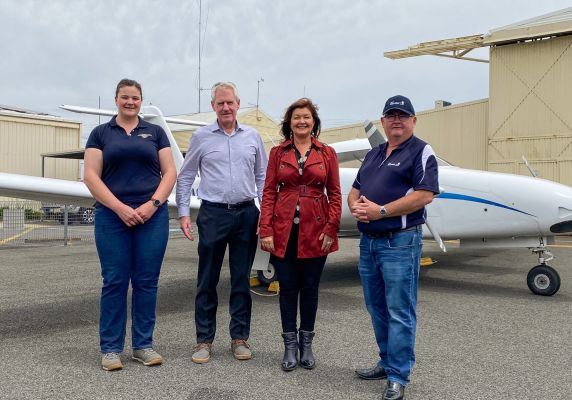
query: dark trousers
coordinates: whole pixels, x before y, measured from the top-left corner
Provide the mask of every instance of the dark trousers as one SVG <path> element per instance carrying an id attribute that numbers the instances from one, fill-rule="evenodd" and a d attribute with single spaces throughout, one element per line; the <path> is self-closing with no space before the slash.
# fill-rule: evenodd
<path id="1" fill-rule="evenodd" d="M 297 319 L 298 297 L 300 301 L 300 330 L 313 331 L 316 318 L 318 303 L 318 290 L 320 280 L 327 256 L 301 259 L 297 257 L 297 248 L 299 228 L 297 224 L 293 224 L 284 259 L 272 255 L 271 262 L 275 267 L 280 287 L 279 298 L 282 326 L 283 332 L 297 332 Z"/>
<path id="2" fill-rule="evenodd" d="M 199 234 L 199 242 L 198 246 L 199 260 L 197 283 L 197 292 L 195 300 L 195 319 L 197 343 L 213 343 L 216 331 L 216 314 L 218 303 L 217 286 L 227 244 L 229 249 L 229 263 L 231 279 L 231 290 L 229 304 L 229 310 L 231 319 L 229 328 L 231 339 L 248 339 L 250 330 L 251 313 L 252 303 L 250 293 L 249 276 L 256 249 L 257 242 L 256 231 L 259 214 L 258 208 L 254 205 L 236 209 L 226 209 L 202 203 L 196 222 Z"/>
<path id="3" fill-rule="evenodd" d="M 101 273 L 103 280 L 101 293 L 99 329 L 101 353 L 123 351 L 127 318 L 127 295 L 130 282 L 132 287 L 132 302 L 131 306 L 132 326 L 132 349 L 140 349 L 152 347 L 156 314 L 155 313 L 159 276 L 168 238 L 168 212 L 167 205 L 162 205 L 146 223 L 129 227 L 111 210 L 103 206 L 96 207 L 95 230 L 95 241 L 101 265 Z"/>

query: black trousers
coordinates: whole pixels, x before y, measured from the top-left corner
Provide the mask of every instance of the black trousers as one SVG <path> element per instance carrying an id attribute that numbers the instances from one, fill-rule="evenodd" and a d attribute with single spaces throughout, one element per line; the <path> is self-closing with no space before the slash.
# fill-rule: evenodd
<path id="1" fill-rule="evenodd" d="M 295 223 L 292 228 L 284 258 L 272 256 L 270 261 L 275 267 L 280 287 L 279 298 L 282 326 L 283 332 L 297 332 L 297 320 L 298 298 L 300 306 L 300 330 L 313 331 L 316 318 L 318 303 L 318 292 L 320 280 L 327 256 L 301 259 L 297 257 L 297 249 L 299 226 Z"/>
<path id="2" fill-rule="evenodd" d="M 229 263 L 231 279 L 231 290 L 229 304 L 229 309 L 231 320 L 229 326 L 231 339 L 248 339 L 250 331 L 251 313 L 252 303 L 250 294 L 249 277 L 257 245 L 256 231 L 259 214 L 258 208 L 254 205 L 236 209 L 226 209 L 202 203 L 196 222 L 199 234 L 199 242 L 198 246 L 199 260 L 197 283 L 197 292 L 195 300 L 195 320 L 197 343 L 213 343 L 216 331 L 216 314 L 218 303 L 217 286 L 227 244 L 229 249 Z"/>

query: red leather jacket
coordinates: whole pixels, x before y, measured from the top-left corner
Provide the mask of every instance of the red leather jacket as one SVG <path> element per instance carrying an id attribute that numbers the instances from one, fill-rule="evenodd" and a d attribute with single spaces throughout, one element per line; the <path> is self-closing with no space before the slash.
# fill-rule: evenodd
<path id="1" fill-rule="evenodd" d="M 261 238 L 270 236 L 274 238 L 274 255 L 283 259 L 291 230 L 296 206 L 299 199 L 300 205 L 300 214 L 298 246 L 298 258 L 314 258 L 338 250 L 337 234 L 339 230 L 341 214 L 341 194 L 338 161 L 335 150 L 312 137 L 312 149 L 304 165 L 303 174 L 299 175 L 297 159 L 291 145 L 291 140 L 287 140 L 280 145 L 273 148 L 270 152 L 261 207 L 259 234 Z M 322 241 L 318 240 L 322 232 L 335 240 L 327 252 L 321 250 Z"/>

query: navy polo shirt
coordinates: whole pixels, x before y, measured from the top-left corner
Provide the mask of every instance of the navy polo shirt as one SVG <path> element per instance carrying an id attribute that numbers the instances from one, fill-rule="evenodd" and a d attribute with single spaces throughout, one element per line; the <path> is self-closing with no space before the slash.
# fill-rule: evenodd
<path id="1" fill-rule="evenodd" d="M 160 183 L 161 179 L 161 172 L 158 151 L 170 145 L 167 135 L 161 127 L 145 121 L 140 118 L 137 127 L 128 136 L 123 128 L 116 123 L 115 115 L 109 122 L 97 126 L 91 133 L 86 144 L 86 148 L 95 148 L 101 150 L 103 154 L 103 165 L 101 179 L 113 194 L 122 202 L 135 207 L 150 200 Z"/>
<path id="2" fill-rule="evenodd" d="M 368 199 L 378 204 L 383 205 L 396 200 L 415 190 L 426 190 L 438 194 L 439 192 L 437 160 L 431 146 L 418 138 L 413 136 L 392 151 L 389 157 L 385 158 L 388 143 L 381 144 L 368 152 L 359 170 L 352 186 Z M 366 223 L 358 222 L 358 228 L 360 232 L 373 234 L 396 231 L 425 223 L 425 209 L 423 208 L 407 215 L 388 217 Z"/>

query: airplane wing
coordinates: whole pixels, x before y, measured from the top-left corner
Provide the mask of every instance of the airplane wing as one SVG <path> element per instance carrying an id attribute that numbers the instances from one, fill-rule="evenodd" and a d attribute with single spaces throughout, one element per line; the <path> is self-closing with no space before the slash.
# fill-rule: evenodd
<path id="1" fill-rule="evenodd" d="M 90 207 L 94 205 L 95 201 L 86 186 L 81 182 L 6 173 L 0 173 L 0 196 L 10 197 L 62 204 L 75 204 Z M 181 167 L 183 160 L 182 154 L 167 124 L 169 122 L 198 126 L 206 125 L 207 123 L 199 121 L 192 121 L 181 119 L 165 118 L 157 107 L 151 106 L 144 106 L 140 115 L 147 121 L 159 125 L 165 130 L 170 142 L 177 170 Z M 76 112 L 111 116 L 115 114 L 113 111 L 71 106 L 62 106 L 65 110 Z M 170 214 L 174 215 L 177 207 L 174 194 L 170 194 L 169 199 Z M 200 205 L 199 199 L 193 196 L 190 205 L 192 210 L 197 210 Z"/>
<path id="2" fill-rule="evenodd" d="M 93 206 L 95 201 L 86 186 L 81 182 L 63 180 L 5 173 L 0 173 L 0 196 L 34 200 L 45 202 L 63 204 L 75 204 L 89 207 Z"/>

